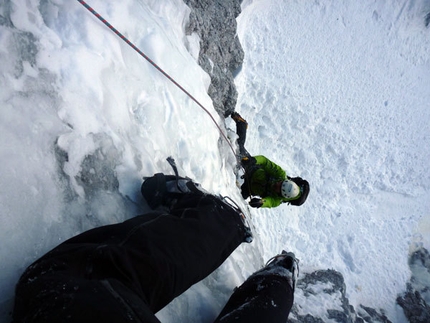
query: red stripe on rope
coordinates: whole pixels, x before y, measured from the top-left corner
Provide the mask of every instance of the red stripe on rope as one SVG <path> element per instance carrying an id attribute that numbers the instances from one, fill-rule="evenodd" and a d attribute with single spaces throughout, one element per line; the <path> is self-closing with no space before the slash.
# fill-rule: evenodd
<path id="1" fill-rule="evenodd" d="M 221 128 L 208 110 L 187 91 L 169 75 L 165 72 L 146 55 L 130 41 L 116 29 L 105 19 L 83 0 L 76 0 L 80 3 L 89 11 L 109 28 L 118 36 L 137 52 L 166 77 L 174 84 L 179 88 L 188 96 L 200 107 L 209 115 L 219 130 L 221 134 L 229 145 L 233 153 L 237 157 L 235 151 L 233 147 L 226 136 L 223 132 Z"/>

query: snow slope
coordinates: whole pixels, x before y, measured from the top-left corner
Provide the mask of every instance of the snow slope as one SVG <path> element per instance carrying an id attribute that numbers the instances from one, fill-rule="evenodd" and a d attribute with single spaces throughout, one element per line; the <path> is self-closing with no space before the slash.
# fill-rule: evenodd
<path id="1" fill-rule="evenodd" d="M 308 202 L 299 208 L 285 205 L 273 210 L 247 210 L 255 231 L 255 242 L 240 247 L 213 275 L 196 285 L 158 314 L 163 322 L 210 322 L 216 316 L 234 288 L 270 257 L 283 249 L 294 251 L 301 260 L 301 272 L 310 272 L 316 269 L 333 268 L 344 274 L 351 304 L 383 308 L 392 322 L 403 322 L 404 318 L 395 305 L 395 296 L 403 290 L 410 274 L 407 264 L 408 249 L 418 245 L 430 246 L 429 142 L 430 94 L 429 32 L 423 24 L 425 1 L 376 3 L 369 1 L 340 4 L 334 1 L 301 2 L 245 1 L 237 30 L 246 54 L 244 65 L 237 82 L 240 97 L 237 110 L 250 122 L 247 147 L 252 154 L 263 154 L 284 167 L 288 174 L 301 176 L 309 180 L 312 189 Z M 95 226 L 119 222 L 145 211 L 146 207 L 140 196 L 141 178 L 157 172 L 172 172 L 164 158 L 171 155 L 175 158 L 182 174 L 194 178 L 211 192 L 230 196 L 245 207 L 236 188 L 233 170 L 235 160 L 230 148 L 208 115 L 76 1 L 13 0 L 0 3 L 0 157 L 2 161 L 0 197 L 0 322 L 9 322 L 15 284 L 24 269 L 48 250 L 70 237 Z M 198 38 L 184 35 L 184 24 L 190 11 L 181 0 L 108 2 L 92 0 L 89 4 L 202 103 L 223 128 L 225 122 L 216 114 L 206 93 L 210 78 L 197 66 Z M 304 314 L 323 310 L 307 303 L 298 290 L 296 302 Z M 234 128 L 233 121 L 226 119 L 226 128 Z M 234 141 L 234 134 L 225 130 Z"/>
<path id="2" fill-rule="evenodd" d="M 245 9 L 239 19 L 239 33 L 246 55 L 243 70 L 237 81 L 240 96 L 237 110 L 247 116 L 250 123 L 248 146 L 251 153 L 272 156 L 292 174 L 308 178 L 313 188 L 308 202 L 292 216 L 288 208 L 259 212 L 260 225 L 271 217 L 273 228 L 266 224 L 267 236 L 280 221 L 289 229 L 280 229 L 275 238 L 264 244 L 266 257 L 283 244 L 294 250 L 307 268 L 334 268 L 344 275 L 351 303 L 355 306 L 359 304 L 387 309 L 390 319 L 396 321 L 394 303 L 395 295 L 403 290 L 409 274 L 407 259 L 409 246 L 425 243 L 428 248 L 430 208 L 429 182 L 430 132 L 430 45 L 429 30 L 424 27 L 425 3 L 392 1 L 385 3 L 366 1 L 355 4 L 332 1 L 300 2 L 248 1 L 243 4 Z"/>

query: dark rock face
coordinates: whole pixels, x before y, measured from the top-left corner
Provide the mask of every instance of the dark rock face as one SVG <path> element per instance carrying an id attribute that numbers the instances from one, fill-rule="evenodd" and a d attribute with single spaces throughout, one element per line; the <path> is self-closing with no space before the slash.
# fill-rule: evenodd
<path id="1" fill-rule="evenodd" d="M 308 274 L 304 274 L 302 278 L 297 281 L 296 292 L 299 288 L 305 297 L 317 297 L 324 300 L 321 306 L 324 306 L 325 314 L 321 317 L 315 317 L 307 313 L 301 313 L 300 308 L 300 300 L 296 300 L 291 312 L 288 322 L 293 323 L 318 323 L 330 320 L 341 323 L 388 323 L 392 322 L 386 316 L 383 309 L 378 310 L 361 304 L 357 309 L 350 305 L 348 298 L 346 296 L 346 288 L 343 276 L 339 272 L 330 269 L 316 271 Z M 397 303 L 403 308 L 405 315 L 410 323 L 426 323 L 430 322 L 430 254 L 426 249 L 422 248 L 413 253 L 410 257 L 409 264 L 412 274 L 411 281 L 407 284 L 405 293 L 397 298 Z"/>
<path id="2" fill-rule="evenodd" d="M 402 295 L 397 298 L 397 303 L 403 308 L 404 312 L 410 323 L 419 323 L 430 322 L 430 288 L 429 284 L 430 280 L 430 254 L 426 249 L 422 248 L 414 252 L 409 259 L 409 265 L 412 272 L 412 276 L 410 281 L 407 285 L 407 291 Z"/>
<path id="3" fill-rule="evenodd" d="M 234 111 L 238 94 L 234 82 L 234 75 L 242 65 L 244 54 L 242 47 L 236 34 L 237 26 L 236 18 L 241 13 L 240 0 L 183 0 L 191 9 L 189 20 L 186 29 L 186 34 L 191 35 L 194 31 L 200 38 L 200 50 L 198 64 L 211 76 L 211 83 L 208 90 L 208 93 L 212 100 L 215 108 L 218 113 L 223 116 L 227 116 Z"/>
<path id="4" fill-rule="evenodd" d="M 309 314 L 303 315 L 300 311 L 298 301 L 293 307 L 288 322 L 291 323 L 320 323 L 329 320 L 341 323 L 362 323 L 366 322 L 379 323 L 390 323 L 387 317 L 373 308 L 362 306 L 356 311 L 346 296 L 346 287 L 342 274 L 334 270 L 329 269 L 316 271 L 308 274 L 305 274 L 303 278 L 298 280 L 296 288 L 301 289 L 305 297 L 318 297 L 324 299 L 324 303 L 320 306 L 327 306 L 328 303 L 334 308 L 329 307 L 325 308 L 326 314 L 322 317 L 315 317 Z"/>
<path id="5" fill-rule="evenodd" d="M 360 319 L 355 322 L 359 322 L 369 322 L 373 322 L 378 323 L 376 322 L 385 323 L 390 323 L 391 321 L 387 318 L 381 309 L 381 313 L 377 312 L 375 309 L 361 305 L 360 306 L 357 312 L 360 318 Z"/>

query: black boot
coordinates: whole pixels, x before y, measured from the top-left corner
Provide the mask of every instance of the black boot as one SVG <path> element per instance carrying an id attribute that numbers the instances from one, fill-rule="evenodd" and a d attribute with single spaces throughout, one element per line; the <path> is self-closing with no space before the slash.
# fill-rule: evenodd
<path id="1" fill-rule="evenodd" d="M 193 182 L 190 178 L 186 178 L 173 175 L 165 175 L 162 173 L 158 173 L 153 176 L 145 179 L 141 187 L 141 192 L 148 204 L 153 209 L 155 209 L 161 205 L 166 206 L 170 208 L 181 195 L 189 193 L 206 194 L 208 193 L 202 188 L 200 184 Z"/>

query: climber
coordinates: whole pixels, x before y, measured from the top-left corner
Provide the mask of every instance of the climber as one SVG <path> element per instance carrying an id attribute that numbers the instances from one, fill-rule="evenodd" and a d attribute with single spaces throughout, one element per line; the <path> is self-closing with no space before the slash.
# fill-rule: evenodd
<path id="1" fill-rule="evenodd" d="M 299 206 L 305 202 L 308 196 L 310 187 L 308 182 L 300 177 L 289 177 L 282 168 L 262 155 L 251 156 L 244 146 L 246 138 L 246 133 L 248 125 L 247 121 L 240 116 L 237 112 L 233 112 L 230 117 L 236 122 L 236 130 L 238 137 L 239 155 L 241 159 L 241 164 L 246 172 L 243 174 L 244 182 L 241 186 L 241 194 L 244 199 L 251 198 L 249 205 L 256 208 L 263 207 L 269 208 L 278 206 L 282 203 L 288 203 L 292 205 Z"/>

